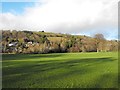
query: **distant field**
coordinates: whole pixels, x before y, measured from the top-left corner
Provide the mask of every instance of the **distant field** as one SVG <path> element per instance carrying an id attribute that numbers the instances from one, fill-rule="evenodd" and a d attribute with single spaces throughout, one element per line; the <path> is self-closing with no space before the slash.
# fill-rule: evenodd
<path id="1" fill-rule="evenodd" d="M 3 55 L 3 88 L 50 88 L 117 88 L 118 86 L 118 57 L 117 53 L 114 52 L 110 53 L 112 52 L 103 53 L 66 53 L 46 54 L 21 54 L 13 55 L 11 54 L 7 55 Z"/>
<path id="2" fill-rule="evenodd" d="M 65 41 L 67 40 L 63 37 L 48 37 L 47 39 L 53 42 L 61 42 L 61 40 L 65 40 Z"/>

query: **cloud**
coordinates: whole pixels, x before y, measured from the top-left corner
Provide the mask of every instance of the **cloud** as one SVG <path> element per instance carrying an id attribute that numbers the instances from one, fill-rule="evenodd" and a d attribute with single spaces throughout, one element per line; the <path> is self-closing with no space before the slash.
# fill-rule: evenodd
<path id="1" fill-rule="evenodd" d="M 34 7 L 30 7 L 26 8 L 25 9 L 21 15 L 15 15 L 12 13 L 11 12 L 7 13 L 3 13 L 1 17 L 0 15 L 0 29 L 16 29 L 23 30 L 21 29 L 38 30 L 44 30 L 48 32 L 68 33 L 72 33 L 91 32 L 109 32 L 109 31 L 110 30 L 104 28 L 117 28 L 110 31 L 110 32 L 114 32 L 114 30 L 117 30 L 118 14 L 118 9 L 117 11 L 118 6 L 117 5 L 118 1 L 116 0 L 41 0 L 36 3 Z"/>

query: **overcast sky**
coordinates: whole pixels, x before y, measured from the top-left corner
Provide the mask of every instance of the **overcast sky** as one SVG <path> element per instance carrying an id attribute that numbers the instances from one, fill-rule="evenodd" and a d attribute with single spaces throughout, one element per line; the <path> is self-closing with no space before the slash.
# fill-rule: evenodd
<path id="1" fill-rule="evenodd" d="M 81 34 L 93 36 L 95 33 L 100 33 L 104 34 L 105 38 L 110 39 L 117 39 L 118 33 L 118 0 L 38 0 L 29 0 L 29 2 L 26 0 L 2 0 L 2 3 L 1 2 L 0 5 L 2 4 L 2 11 L 0 17 L 0 29 L 11 29 L 24 30 L 41 31 L 43 30 L 47 32 L 65 33 L 74 34 L 81 35 Z"/>

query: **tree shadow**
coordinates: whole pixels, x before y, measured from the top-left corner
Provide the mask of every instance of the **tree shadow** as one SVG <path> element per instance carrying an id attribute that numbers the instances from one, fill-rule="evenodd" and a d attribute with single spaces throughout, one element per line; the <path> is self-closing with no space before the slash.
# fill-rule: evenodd
<path id="1" fill-rule="evenodd" d="M 2 60 L 23 60 L 30 59 L 34 59 L 41 58 L 39 59 L 44 58 L 53 58 L 63 56 L 63 54 L 3 54 L 2 56 Z"/>
<path id="2" fill-rule="evenodd" d="M 34 82 L 33 86 L 34 85 L 37 83 L 37 85 L 40 84 L 44 83 L 39 80 L 41 80 L 45 82 L 49 81 L 47 80 L 52 80 L 52 81 L 64 78 L 69 76 L 80 75 L 87 75 L 85 74 L 90 73 L 93 71 L 90 68 L 90 66 L 96 65 L 96 66 L 103 63 L 111 62 L 115 61 L 115 59 L 111 57 L 106 57 L 104 58 L 90 58 L 82 59 L 66 60 L 67 61 L 60 60 L 38 61 L 34 64 L 27 65 L 27 64 L 17 68 L 9 68 L 9 71 L 3 68 L 3 75 L 6 76 L 12 75 L 21 74 L 20 76 L 15 76 L 14 78 L 12 77 L 10 80 L 13 81 L 14 81 L 13 86 L 14 86 L 14 83 L 18 82 L 19 82 L 26 79 L 28 76 L 32 76 L 31 77 L 36 74 L 37 74 L 41 75 L 45 73 L 50 72 L 57 70 L 58 70 L 62 73 L 54 74 L 48 75 L 48 76 L 43 78 L 41 77 L 38 78 L 34 77 L 32 78 L 37 80 L 39 81 Z M 5 82 L 9 81 L 9 79 L 5 78 L 3 78 L 3 86 L 6 86 L 6 83 L 7 85 L 10 84 Z M 99 83 L 100 83 L 103 81 L 99 81 L 101 80 L 104 80 L 106 76 L 103 76 L 103 77 L 99 80 L 98 79 Z M 67 72 L 63 72 L 59 69 L 65 69 L 66 71 Z M 112 78 L 111 77 L 110 75 L 110 78 L 108 74 L 107 80 L 108 79 Z M 95 87 L 102 87 L 98 85 L 97 83 Z M 48 54 L 48 57 L 54 57 L 54 55 L 50 56 Z M 56 57 L 58 56 L 60 55 L 56 55 Z M 88 63 L 87 64 L 87 65 L 84 64 Z M 30 85 L 26 86 L 29 87 L 29 86 Z M 32 59 L 32 56 L 31 57 Z"/>
<path id="3" fill-rule="evenodd" d="M 64 68 L 71 68 L 71 67 L 83 65 L 87 63 L 88 64 L 83 67 L 89 67 L 90 66 L 99 64 L 104 63 L 105 65 L 105 63 L 114 61 L 116 60 L 110 57 L 108 58 L 109 57 L 105 58 L 93 58 L 81 59 L 69 60 L 65 61 L 57 60 L 41 61 L 36 61 L 36 63 L 34 64 L 30 63 L 32 64 L 28 65 L 26 64 L 21 66 L 21 67 L 16 68 L 12 67 L 14 68 L 8 68 L 11 70 L 10 74 L 13 72 L 13 73 L 17 73 L 13 71 L 17 71 L 20 73 L 24 72 L 27 73 L 25 72 L 31 73 L 31 71 L 35 72 L 40 71 L 38 72 L 46 71 L 50 71 L 55 69 Z M 4 72 L 4 67 L 3 69 L 3 74 Z M 8 73 L 7 74 L 8 76 Z"/>

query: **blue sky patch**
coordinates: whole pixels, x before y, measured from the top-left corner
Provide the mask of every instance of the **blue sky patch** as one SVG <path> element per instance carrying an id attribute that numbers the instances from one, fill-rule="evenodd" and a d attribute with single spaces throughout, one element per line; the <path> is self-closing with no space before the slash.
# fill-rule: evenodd
<path id="1" fill-rule="evenodd" d="M 24 9 L 27 7 L 33 7 L 35 3 L 33 2 L 2 2 L 2 11 L 3 13 L 7 13 L 10 12 L 15 14 L 19 14 L 23 13 Z"/>

